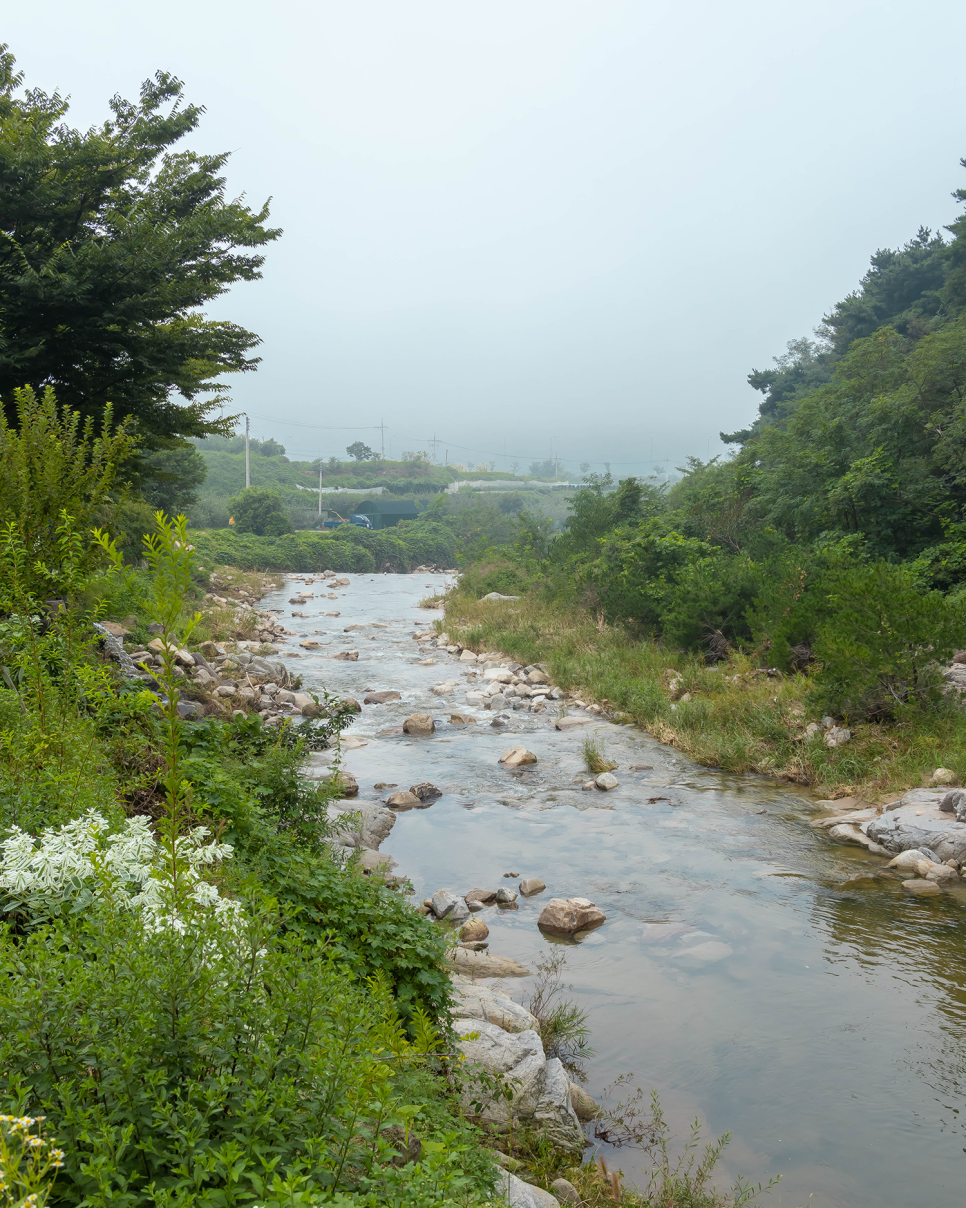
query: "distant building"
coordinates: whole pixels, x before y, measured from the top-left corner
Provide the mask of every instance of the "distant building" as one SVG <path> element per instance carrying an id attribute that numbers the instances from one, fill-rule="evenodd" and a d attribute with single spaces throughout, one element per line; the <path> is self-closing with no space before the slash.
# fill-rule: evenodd
<path id="1" fill-rule="evenodd" d="M 375 530 L 396 526 L 402 520 L 408 520 L 416 518 L 419 513 L 416 503 L 411 500 L 388 501 L 378 500 L 367 500 L 353 507 L 354 513 L 368 516 Z"/>

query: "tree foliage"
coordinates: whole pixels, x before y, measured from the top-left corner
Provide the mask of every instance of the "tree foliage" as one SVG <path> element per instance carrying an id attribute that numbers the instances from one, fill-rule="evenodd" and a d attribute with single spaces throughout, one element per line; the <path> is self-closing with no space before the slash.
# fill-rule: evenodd
<path id="1" fill-rule="evenodd" d="M 276 491 L 257 487 L 251 487 L 245 489 L 229 501 L 229 506 L 232 511 L 237 532 L 269 537 L 277 537 L 294 531 L 291 521 L 280 494 Z"/>
<path id="2" fill-rule="evenodd" d="M 132 417 L 137 432 L 150 441 L 222 431 L 229 421 L 214 418 L 227 388 L 220 375 L 254 369 L 257 336 L 234 323 L 206 319 L 198 308 L 226 292 L 234 282 L 259 278 L 264 257 L 256 251 L 281 233 L 266 226 L 267 204 L 256 210 L 226 197 L 223 171 L 228 154 L 202 155 L 175 146 L 198 126 L 202 107 L 184 102 L 180 80 L 163 71 L 143 84 L 137 103 L 115 96 L 110 102 L 111 118 L 83 132 L 67 125 L 68 99 L 36 89 L 24 90 L 12 53 L 0 46 L 0 395 L 13 421 L 13 392 L 20 385 L 55 386 L 61 404 L 85 417 L 100 417 L 110 403 L 117 418 Z"/>

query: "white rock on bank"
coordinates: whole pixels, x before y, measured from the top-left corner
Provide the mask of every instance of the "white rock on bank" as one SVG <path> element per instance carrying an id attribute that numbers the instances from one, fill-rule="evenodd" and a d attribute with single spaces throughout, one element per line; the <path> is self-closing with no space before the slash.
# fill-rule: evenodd
<path id="1" fill-rule="evenodd" d="M 454 1001 L 453 1016 L 457 1019 L 477 1019 L 493 1024 L 510 1033 L 517 1033 L 529 1030 L 539 1031 L 539 1022 L 532 1014 L 501 991 L 472 981 L 459 978 L 454 980 Z"/>
<path id="2" fill-rule="evenodd" d="M 501 1171 L 497 1184 L 497 1191 L 511 1208 L 559 1208 L 560 1201 L 549 1192 L 525 1182 L 508 1171 Z"/>
<path id="3" fill-rule="evenodd" d="M 458 1020 L 453 1029 L 462 1039 L 457 1043 L 468 1062 L 479 1062 L 489 1073 L 502 1076 L 513 1094 L 510 1104 L 502 1096 L 485 1104 L 481 1114 L 484 1120 L 499 1127 L 509 1127 L 510 1117 L 532 1127 L 555 1145 L 567 1151 L 581 1152 L 584 1144 L 584 1134 L 571 1104 L 569 1079 L 559 1059 L 546 1059 L 539 1035 L 532 1029 L 511 1035 L 496 1025 L 477 1020 Z M 471 1111 L 473 1101 L 479 1099 L 481 1088 L 468 1071 L 467 1083 L 462 1095 L 464 1106 Z M 475 1032 L 476 1039 L 468 1039 Z"/>

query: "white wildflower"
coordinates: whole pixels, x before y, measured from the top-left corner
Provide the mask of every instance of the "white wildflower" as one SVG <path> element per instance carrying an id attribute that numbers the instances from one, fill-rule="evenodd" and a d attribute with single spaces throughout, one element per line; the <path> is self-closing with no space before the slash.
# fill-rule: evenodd
<path id="1" fill-rule="evenodd" d="M 85 887 L 95 898 L 109 897 L 119 905 L 142 911 L 152 931 L 166 926 L 184 932 L 184 921 L 172 906 L 172 852 L 169 847 L 155 838 L 145 817 L 128 818 L 119 831 L 111 832 L 108 820 L 92 810 L 80 818 L 35 837 L 15 826 L 0 844 L 0 890 L 15 895 L 47 895 L 62 899 L 75 896 Z M 190 900 L 229 922 L 240 921 L 241 905 L 221 896 L 216 887 L 203 879 L 200 872 L 233 855 L 233 845 L 208 841 L 211 831 L 203 825 L 177 837 L 174 844 L 173 863 Z"/>

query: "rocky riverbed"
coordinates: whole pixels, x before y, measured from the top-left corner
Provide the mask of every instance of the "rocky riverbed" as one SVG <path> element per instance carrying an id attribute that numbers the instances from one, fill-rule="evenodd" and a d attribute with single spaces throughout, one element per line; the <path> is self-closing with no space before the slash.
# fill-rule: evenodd
<path id="1" fill-rule="evenodd" d="M 657 1089 L 679 1136 L 697 1114 L 713 1132 L 734 1132 L 720 1177 L 783 1175 L 782 1203 L 897 1208 L 922 1194 L 955 1195 L 960 1181 L 966 1107 L 959 1080 L 966 1055 L 966 967 L 962 909 L 966 883 L 939 847 L 963 823 L 945 785 L 890 809 L 861 802 L 819 803 L 802 791 L 755 776 L 735 777 L 697 766 L 634 727 L 617 725 L 539 680 L 540 667 L 518 668 L 497 657 L 472 660 L 435 637 L 436 611 L 418 608 L 418 601 L 445 588 L 445 575 L 350 575 L 333 602 L 325 585 L 298 575 L 261 601 L 261 613 L 277 619 L 275 652 L 233 651 L 300 675 L 304 694 L 328 691 L 359 702 L 358 716 L 343 741 L 343 764 L 358 793 L 342 805 L 363 818 L 345 822 L 344 846 L 358 850 L 376 875 L 405 875 L 414 885 L 413 905 L 428 912 L 441 889 L 488 932 L 453 955 L 462 1013 L 491 1027 L 499 1060 L 538 1067 L 532 1086 L 546 1088 L 561 1128 L 570 1120 L 555 1068 L 527 1048 L 525 1004 L 539 959 L 564 950 L 572 997 L 590 1013 L 595 1050 L 585 1090 L 598 1097 L 615 1076 L 634 1070 L 634 1085 Z M 593 929 L 557 934 L 539 924 L 551 899 L 592 904 L 606 919 Z M 602 743 L 614 783 L 588 775 L 581 747 L 588 736 Z M 268 720 L 306 709 L 261 690 L 256 703 Z M 603 1149 L 632 1178 L 637 1157 Z M 478 977 L 494 959 L 507 962 L 496 977 Z M 322 752 L 311 774 L 326 775 L 330 759 Z M 544 883 L 534 895 L 521 892 L 524 880 Z M 495 896 L 473 910 L 474 890 Z M 279 681 L 247 673 L 258 689 Z M 903 888 L 911 880 L 931 886 L 924 894 Z M 535 762 L 504 758 L 521 747 Z M 440 791 L 423 799 L 416 790 L 427 784 Z M 513 900 L 495 901 L 503 887 L 512 887 Z M 906 863 L 885 867 L 904 850 Z M 866 842 L 848 841 L 838 825 Z"/>

